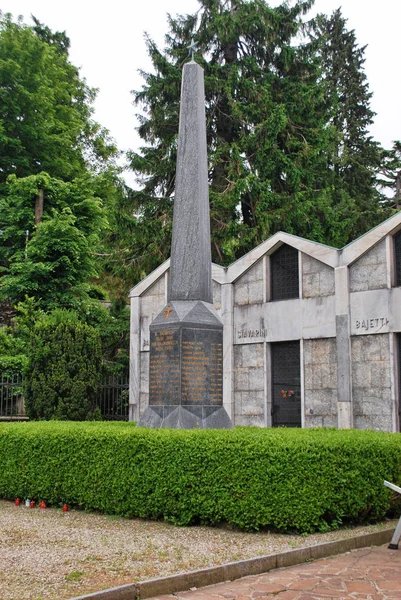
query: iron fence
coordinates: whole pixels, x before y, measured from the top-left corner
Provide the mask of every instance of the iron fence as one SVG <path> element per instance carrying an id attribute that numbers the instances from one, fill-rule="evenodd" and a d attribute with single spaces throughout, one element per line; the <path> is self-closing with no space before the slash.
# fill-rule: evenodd
<path id="1" fill-rule="evenodd" d="M 129 382 L 127 377 L 109 377 L 104 381 L 102 391 L 98 403 L 103 419 L 108 420 L 128 420 L 129 410 Z"/>
<path id="2" fill-rule="evenodd" d="M 108 420 L 128 420 L 129 410 L 128 397 L 129 399 L 129 382 L 127 377 L 107 377 L 104 381 L 99 394 L 97 402 L 99 408 L 103 419 Z M 23 385 L 23 377 L 18 375 L 7 377 L 0 374 L 0 419 L 4 420 L 13 419 L 26 419 L 24 410 Z"/>
<path id="3" fill-rule="evenodd" d="M 23 379 L 21 375 L 15 375 L 13 376 L 1 376 L 0 381 L 0 417 L 4 419 L 15 418 L 22 418 L 25 416 L 24 409 L 24 403 L 22 391 Z"/>

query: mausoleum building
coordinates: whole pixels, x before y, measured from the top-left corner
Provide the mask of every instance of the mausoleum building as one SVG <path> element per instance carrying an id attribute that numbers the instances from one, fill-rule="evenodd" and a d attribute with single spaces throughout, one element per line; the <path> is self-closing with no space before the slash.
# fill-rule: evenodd
<path id="1" fill-rule="evenodd" d="M 281 232 L 277 233 L 227 268 L 212 265 L 213 303 L 223 322 L 223 404 L 234 425 L 261 426 L 333 427 L 400 431 L 401 391 L 401 211 L 341 250 Z M 149 356 L 150 344 L 149 325 L 167 304 L 169 261 L 166 261 L 130 291 L 131 316 L 130 420 L 138 420 L 147 408 L 149 400 Z"/>

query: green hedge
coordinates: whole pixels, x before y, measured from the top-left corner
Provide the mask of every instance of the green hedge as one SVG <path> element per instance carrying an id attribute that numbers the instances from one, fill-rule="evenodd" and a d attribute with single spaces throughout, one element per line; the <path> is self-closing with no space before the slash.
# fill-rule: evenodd
<path id="1" fill-rule="evenodd" d="M 267 527 L 304 532 L 336 526 L 348 519 L 361 522 L 383 517 L 389 509 L 391 493 L 383 484 L 384 479 L 401 484 L 401 435 L 367 431 L 307 430 L 240 428 L 231 431 L 211 430 L 202 431 L 152 430 L 137 428 L 131 423 L 101 423 L 39 422 L 35 423 L 0 423 L 0 498 L 45 499 L 52 505 L 63 503 L 82 508 L 102 511 L 106 513 L 168 520 L 179 524 L 227 522 L 249 530 Z"/>

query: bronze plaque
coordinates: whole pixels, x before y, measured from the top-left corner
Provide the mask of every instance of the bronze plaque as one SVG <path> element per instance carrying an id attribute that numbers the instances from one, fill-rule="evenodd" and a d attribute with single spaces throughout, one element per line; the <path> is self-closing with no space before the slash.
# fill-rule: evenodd
<path id="1" fill-rule="evenodd" d="M 222 330 L 182 328 L 181 368 L 181 405 L 222 405 L 223 364 L 223 350 L 222 343 L 223 339 Z"/>
<path id="2" fill-rule="evenodd" d="M 179 333 L 178 329 L 150 331 L 150 356 L 149 379 L 149 405 L 170 405 L 179 404 L 180 388 Z"/>

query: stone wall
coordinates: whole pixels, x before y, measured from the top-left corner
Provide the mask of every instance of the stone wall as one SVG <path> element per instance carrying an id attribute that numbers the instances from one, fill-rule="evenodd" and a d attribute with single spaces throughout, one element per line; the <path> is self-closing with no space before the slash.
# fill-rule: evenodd
<path id="1" fill-rule="evenodd" d="M 337 427 L 337 361 L 336 342 L 335 338 L 329 338 L 325 339 L 304 340 L 304 405 L 305 427 Z"/>
<path id="2" fill-rule="evenodd" d="M 234 425 L 265 426 L 264 390 L 265 386 L 264 361 L 264 343 L 255 343 L 257 344 L 238 345 L 234 346 Z"/>
<path id="3" fill-rule="evenodd" d="M 263 260 L 260 260 L 241 277 L 234 283 L 234 305 L 238 306 L 261 303 L 263 302 L 264 288 Z"/>
<path id="4" fill-rule="evenodd" d="M 366 253 L 358 260 L 349 266 L 349 278 L 350 292 L 356 292 L 369 290 L 382 289 L 387 287 L 387 266 L 386 239 L 383 240 Z"/>
<path id="5" fill-rule="evenodd" d="M 141 352 L 140 369 L 140 381 L 139 404 L 139 413 L 141 417 L 143 413 L 149 405 L 149 362 L 150 352 Z"/>
<path id="6" fill-rule="evenodd" d="M 143 295 L 141 299 L 141 317 L 150 317 L 152 321 L 164 306 L 165 304 L 165 277 L 163 276 L 158 279 Z"/>
<path id="7" fill-rule="evenodd" d="M 145 292 L 141 299 L 141 336 L 140 345 L 141 349 L 140 358 L 140 380 L 139 403 L 139 414 L 142 415 L 149 403 L 149 342 L 149 326 L 153 320 L 160 312 L 163 308 L 165 304 L 165 277 L 162 276 Z"/>
<path id="8" fill-rule="evenodd" d="M 212 282 L 213 302 L 214 306 L 219 313 L 221 312 L 222 304 L 221 305 L 222 300 L 221 295 L 221 285 L 217 282 L 213 280 Z"/>
<path id="9" fill-rule="evenodd" d="M 310 256 L 303 253 L 302 256 L 302 290 L 304 298 L 308 298 L 334 295 L 335 291 L 334 269 Z"/>
<path id="10" fill-rule="evenodd" d="M 393 431 L 393 404 L 391 396 L 391 377 L 390 336 L 386 334 L 379 334 L 375 335 L 355 336 L 351 338 L 352 375 L 354 427 L 358 429 L 375 429 L 389 431 Z"/>

